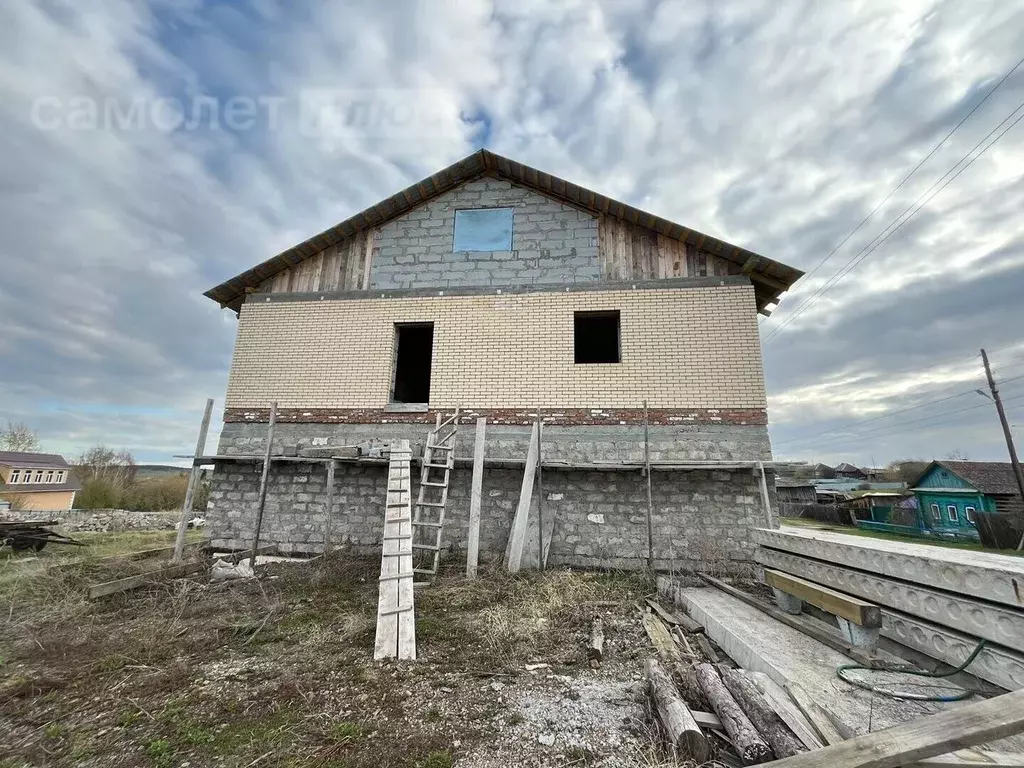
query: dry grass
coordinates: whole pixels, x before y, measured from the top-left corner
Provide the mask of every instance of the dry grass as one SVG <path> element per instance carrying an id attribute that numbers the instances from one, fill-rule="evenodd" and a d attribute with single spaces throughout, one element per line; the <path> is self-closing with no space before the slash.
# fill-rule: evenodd
<path id="1" fill-rule="evenodd" d="M 647 576 L 556 571 L 518 575 L 489 573 L 473 583 L 444 572 L 436 585 L 417 593 L 419 661 L 414 664 L 372 663 L 378 562 L 339 556 L 313 566 L 270 565 L 258 581 L 210 585 L 201 576 L 164 583 L 90 603 L 83 598 L 87 585 L 154 567 L 154 562 L 86 559 L 70 567 L 0 574 L 0 715 L 0 766 L 121 766 L 222 765 L 444 768 L 453 764 L 459 752 L 491 736 L 496 718 L 506 718 L 487 682 L 493 675 L 523 674 L 523 662 L 539 659 L 568 667 L 582 664 L 581 644 L 596 603 L 612 602 L 632 617 L 634 602 L 652 590 Z"/>

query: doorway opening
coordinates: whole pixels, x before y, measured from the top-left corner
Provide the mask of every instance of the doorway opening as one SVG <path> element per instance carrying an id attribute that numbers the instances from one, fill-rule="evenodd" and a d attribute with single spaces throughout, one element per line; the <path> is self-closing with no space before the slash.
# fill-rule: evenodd
<path id="1" fill-rule="evenodd" d="M 414 324 L 396 324 L 396 354 L 392 392 L 392 402 L 425 404 L 429 402 L 434 327 L 432 323 L 416 323 Z"/>

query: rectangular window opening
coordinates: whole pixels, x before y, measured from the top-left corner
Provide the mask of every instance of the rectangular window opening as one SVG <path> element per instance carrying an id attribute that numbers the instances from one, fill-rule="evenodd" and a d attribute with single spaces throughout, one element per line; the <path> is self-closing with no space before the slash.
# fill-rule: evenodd
<path id="1" fill-rule="evenodd" d="M 396 324 L 396 352 L 391 402 L 425 404 L 429 402 L 434 327 L 432 323 L 417 323 L 415 324 Z"/>
<path id="2" fill-rule="evenodd" d="M 965 515 L 968 522 L 972 524 L 976 524 L 976 508 L 968 505 L 965 509 Z"/>
<path id="3" fill-rule="evenodd" d="M 584 312 L 574 312 L 574 363 L 579 364 L 604 364 L 621 362 L 620 326 L 620 314 L 618 310 L 612 311 Z"/>
<path id="4" fill-rule="evenodd" d="M 947 512 L 950 522 L 954 522 L 954 523 L 959 521 L 958 508 L 954 505 L 947 505 Z"/>
<path id="5" fill-rule="evenodd" d="M 15 484 L 19 482 L 20 478 L 20 470 L 13 470 L 10 475 L 10 483 Z"/>
<path id="6" fill-rule="evenodd" d="M 453 251 L 457 252 L 468 251 L 512 251 L 513 215 L 513 208 L 456 209 L 454 230 Z"/>
<path id="7" fill-rule="evenodd" d="M 933 519 L 938 521 L 941 520 L 941 513 L 939 505 L 933 502 L 930 506 Z"/>

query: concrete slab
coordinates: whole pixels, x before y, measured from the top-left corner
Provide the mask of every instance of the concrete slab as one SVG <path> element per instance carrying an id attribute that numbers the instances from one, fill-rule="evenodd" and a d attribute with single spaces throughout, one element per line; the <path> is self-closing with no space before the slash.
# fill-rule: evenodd
<path id="1" fill-rule="evenodd" d="M 882 618 L 882 635 L 953 666 L 958 666 L 964 662 L 977 645 L 977 639 L 913 616 L 884 608 Z M 991 644 L 983 650 L 967 670 L 970 674 L 1006 689 L 1013 690 L 1024 688 L 1024 656 Z"/>
<path id="2" fill-rule="evenodd" d="M 708 636 L 745 669 L 764 673 L 781 687 L 795 681 L 839 722 L 859 734 L 878 730 L 946 708 L 949 704 L 903 701 L 877 696 L 844 683 L 836 677 L 835 670 L 840 665 L 854 663 L 851 659 L 795 629 L 782 624 L 753 607 L 714 588 L 682 588 L 675 593 L 691 616 L 703 625 Z M 877 675 L 874 680 L 896 687 L 909 679 L 905 676 Z M 941 684 L 948 691 L 951 685 L 945 682 Z"/>
<path id="3" fill-rule="evenodd" d="M 755 541 L 762 546 L 891 577 L 928 587 L 951 591 L 1024 609 L 1024 558 L 907 542 L 898 542 L 826 531 L 782 527 L 778 529 L 757 529 L 754 533 Z"/>
<path id="4" fill-rule="evenodd" d="M 931 622 L 1003 645 L 1009 649 L 1024 649 L 1024 612 L 997 604 L 985 603 L 953 593 L 940 591 L 927 587 L 796 555 L 778 550 L 759 547 L 755 554 L 756 561 L 764 566 L 789 573 Z M 1024 668 L 1024 656 L 1020 663 Z"/>

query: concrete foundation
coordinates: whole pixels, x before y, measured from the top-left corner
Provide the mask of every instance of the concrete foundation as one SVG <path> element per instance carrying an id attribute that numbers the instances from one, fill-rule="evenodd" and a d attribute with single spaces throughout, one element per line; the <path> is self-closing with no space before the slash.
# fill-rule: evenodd
<path id="1" fill-rule="evenodd" d="M 862 571 L 855 570 L 772 549 L 760 547 L 755 554 L 757 563 L 789 573 L 934 623 L 1003 645 L 1011 649 L 1024 649 L 1024 613 L 996 604 L 983 603 L 970 598 Z"/>
<path id="2" fill-rule="evenodd" d="M 750 572 L 755 546 L 750 532 L 765 519 L 757 477 L 749 470 L 717 471 L 660 471 L 652 475 L 654 566 L 661 569 Z M 639 472 L 543 470 L 545 521 L 554 520 L 547 564 L 583 567 L 637 569 L 647 566 L 647 506 L 646 481 Z M 278 545 L 283 552 L 312 554 L 323 550 L 326 519 L 326 467 L 318 464 L 276 463 L 271 473 L 261 541 Z M 330 527 L 333 545 L 379 554 L 386 483 L 386 467 L 338 463 L 334 490 L 335 508 Z M 213 473 L 206 525 L 215 547 L 243 548 L 251 545 L 258 493 L 259 465 L 221 463 Z M 503 554 L 520 493 L 522 469 L 487 468 L 484 474 L 479 554 L 483 560 L 497 560 Z M 463 560 L 467 540 L 471 471 L 460 467 L 452 473 L 442 545 L 450 558 Z M 413 494 L 417 493 L 418 474 L 414 471 Z"/>
<path id="3" fill-rule="evenodd" d="M 853 536 L 827 531 L 761 529 L 755 532 L 755 540 L 762 546 L 872 573 L 931 588 L 944 590 L 1020 608 L 1024 607 L 1024 559 L 987 553 Z"/>

